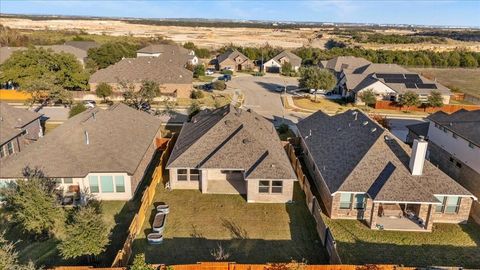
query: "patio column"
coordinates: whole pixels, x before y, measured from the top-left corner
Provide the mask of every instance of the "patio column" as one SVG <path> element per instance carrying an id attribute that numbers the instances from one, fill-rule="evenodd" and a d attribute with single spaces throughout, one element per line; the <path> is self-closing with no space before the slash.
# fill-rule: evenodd
<path id="1" fill-rule="evenodd" d="M 207 193 L 208 183 L 208 173 L 206 169 L 204 169 L 202 170 L 201 171 L 200 186 L 202 194 L 203 193 Z"/>
<path id="2" fill-rule="evenodd" d="M 429 204 L 428 206 L 428 210 L 427 217 L 425 221 L 425 226 L 426 230 L 431 231 L 433 227 L 433 215 L 434 209 L 432 204 Z"/>
<path id="3" fill-rule="evenodd" d="M 381 204 L 373 202 L 371 215 L 370 220 L 370 227 L 371 229 L 375 229 L 376 227 L 376 222 L 378 215 L 379 205 Z"/>

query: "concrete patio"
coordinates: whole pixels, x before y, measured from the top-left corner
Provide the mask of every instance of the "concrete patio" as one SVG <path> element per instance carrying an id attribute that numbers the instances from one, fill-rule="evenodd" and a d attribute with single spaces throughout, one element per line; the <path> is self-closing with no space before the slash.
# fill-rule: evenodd
<path id="1" fill-rule="evenodd" d="M 425 229 L 425 228 L 414 221 L 406 217 L 401 217 L 386 216 L 382 217 L 378 217 L 376 221 L 377 225 L 379 225 L 383 226 L 383 230 L 402 231 L 408 231 L 429 232 L 429 231 Z"/>

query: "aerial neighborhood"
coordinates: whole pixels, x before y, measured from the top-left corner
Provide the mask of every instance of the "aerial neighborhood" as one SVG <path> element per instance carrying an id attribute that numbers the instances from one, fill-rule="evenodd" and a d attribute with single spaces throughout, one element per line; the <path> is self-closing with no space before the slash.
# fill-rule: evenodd
<path id="1" fill-rule="evenodd" d="M 269 270 L 307 269 L 479 269 L 480 263 L 480 98 L 478 90 L 480 52 L 457 46 L 480 42 L 475 31 L 407 26 L 334 24 L 280 23 L 187 19 L 158 21 L 128 19 L 21 17 L 2 13 L 0 59 L 0 269 L 138 269 L 232 269 Z M 68 29 L 65 22 L 91 25 Z M 398 44 L 411 45 L 413 49 L 398 49 Z M 166 28 L 171 36 L 154 32 Z M 124 23 L 136 30 L 124 30 Z M 427 49 L 434 45 L 444 49 Z"/>

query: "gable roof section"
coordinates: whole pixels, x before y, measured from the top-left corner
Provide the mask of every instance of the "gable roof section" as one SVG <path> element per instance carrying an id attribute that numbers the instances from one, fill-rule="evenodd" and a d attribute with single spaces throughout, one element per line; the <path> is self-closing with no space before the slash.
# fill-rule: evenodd
<path id="1" fill-rule="evenodd" d="M 271 59 L 279 63 L 280 63 L 280 59 L 284 58 L 284 57 L 288 58 L 292 66 L 301 66 L 302 60 L 299 56 L 296 55 L 289 51 L 285 50 L 283 51 Z"/>
<path id="2" fill-rule="evenodd" d="M 296 179 L 295 175 L 273 125 L 261 116 L 251 111 L 247 111 L 228 105 L 213 111 L 206 110 L 201 112 L 189 122 L 184 124 L 170 158 L 167 164 L 167 168 L 205 168 L 245 170 L 246 179 Z"/>
<path id="3" fill-rule="evenodd" d="M 429 127 L 429 123 L 427 122 L 423 122 L 421 123 L 409 125 L 406 126 L 407 129 L 412 132 L 418 136 L 422 136 L 426 137 L 428 134 Z"/>
<path id="4" fill-rule="evenodd" d="M 480 110 L 469 111 L 464 109 L 462 109 L 451 114 L 448 114 L 442 111 L 439 111 L 427 117 L 427 119 L 436 123 L 446 128 L 467 140 L 471 142 L 480 147 Z"/>
<path id="5" fill-rule="evenodd" d="M 92 48 L 96 48 L 100 46 L 101 45 L 94 41 L 68 41 L 63 44 L 66 45 L 71 46 L 82 50 L 88 52 L 88 50 Z"/>
<path id="6" fill-rule="evenodd" d="M 7 104 L 6 102 L 0 102 L 0 145 L 2 145 L 9 141 L 23 132 L 23 127 L 32 122 L 40 118 L 42 115 L 38 113 L 24 109 L 16 108 Z"/>
<path id="7" fill-rule="evenodd" d="M 79 59 L 83 61 L 87 56 L 87 52 L 84 50 L 68 45 L 48 45 L 44 46 L 37 46 L 37 47 L 46 49 L 47 50 L 51 50 L 56 53 L 66 53 L 74 55 L 77 59 Z"/>
<path id="8" fill-rule="evenodd" d="M 371 62 L 363 58 L 351 56 L 340 56 L 333 58 L 325 62 L 321 62 L 323 67 L 328 69 L 333 70 L 336 72 L 340 72 L 345 69 L 354 69 L 358 67 L 363 66 L 370 64 L 371 64 Z"/>
<path id="9" fill-rule="evenodd" d="M 426 160 L 422 176 L 412 176 L 409 170 L 410 149 L 378 124 L 359 110 L 350 111 L 330 117 L 322 112 L 318 112 L 299 122 L 297 126 L 331 194 L 338 192 L 364 192 L 377 201 L 414 202 L 420 202 L 437 203 L 434 194 L 473 196 L 473 195 L 440 170 Z M 310 129 L 312 135 L 305 138 L 305 135 L 310 135 Z"/>
<path id="10" fill-rule="evenodd" d="M 243 54 L 237 50 L 228 50 L 225 52 L 217 56 L 217 60 L 218 64 L 220 64 L 226 60 L 229 59 L 233 61 L 234 61 L 235 58 L 240 57 L 244 59 L 244 62 L 250 60 L 250 59 Z"/>
<path id="11" fill-rule="evenodd" d="M 48 177 L 84 177 L 91 172 L 124 172 L 133 175 L 153 141 L 161 125 L 160 120 L 146 113 L 135 110 L 123 104 L 118 103 L 105 110 L 98 108 L 91 109 L 73 117 L 33 144 L 25 148 L 22 152 L 16 153 L 4 161 L 0 161 L 0 178 L 15 178 L 22 177 L 22 170 L 27 166 L 41 169 Z M 88 132 L 89 142 L 87 146 L 85 132 Z"/>
<path id="12" fill-rule="evenodd" d="M 175 44 L 153 44 L 155 45 L 150 45 L 140 49 L 136 52 L 141 53 L 148 53 L 152 54 L 157 53 L 171 54 L 172 55 L 181 54 L 188 55 L 190 51 L 187 49 Z"/>
<path id="13" fill-rule="evenodd" d="M 193 82 L 193 76 L 192 72 L 164 57 L 139 57 L 137 58 L 125 58 L 115 64 L 104 69 L 100 69 L 91 76 L 89 82 L 94 83 L 106 82 L 109 83 L 117 83 L 123 80 L 135 83 L 138 83 L 144 80 L 152 80 L 162 84 L 170 83 L 189 84 Z"/>

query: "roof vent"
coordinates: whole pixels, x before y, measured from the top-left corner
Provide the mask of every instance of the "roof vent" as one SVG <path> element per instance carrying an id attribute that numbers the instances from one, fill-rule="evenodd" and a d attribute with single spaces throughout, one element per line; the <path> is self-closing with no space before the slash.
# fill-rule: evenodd
<path id="1" fill-rule="evenodd" d="M 372 128 L 371 131 L 373 134 L 377 129 L 376 128 Z"/>
<path id="2" fill-rule="evenodd" d="M 275 164 L 271 164 L 271 168 L 275 168 Z"/>
<path id="3" fill-rule="evenodd" d="M 355 120 L 357 120 L 358 116 L 358 112 L 357 111 L 353 111 L 355 112 L 351 112 L 353 113 L 351 114 L 355 116 Z"/>
<path id="4" fill-rule="evenodd" d="M 245 144 L 251 143 L 249 142 L 251 141 L 247 138 L 245 138 L 241 141 Z"/>
<path id="5" fill-rule="evenodd" d="M 224 121 L 225 125 L 230 126 L 232 122 L 230 121 L 232 120 L 226 120 Z"/>
<path id="6" fill-rule="evenodd" d="M 89 145 L 89 136 L 88 131 L 84 131 L 85 137 L 85 144 L 88 145 Z"/>
<path id="7" fill-rule="evenodd" d="M 385 141 L 389 141 L 393 139 L 391 136 L 387 135 L 385 135 L 384 138 Z"/>
<path id="8" fill-rule="evenodd" d="M 341 131 L 341 128 L 337 128 L 337 132 Z"/>
<path id="9" fill-rule="evenodd" d="M 364 126 L 366 126 L 368 123 L 368 121 L 365 121 L 361 124 Z"/>

